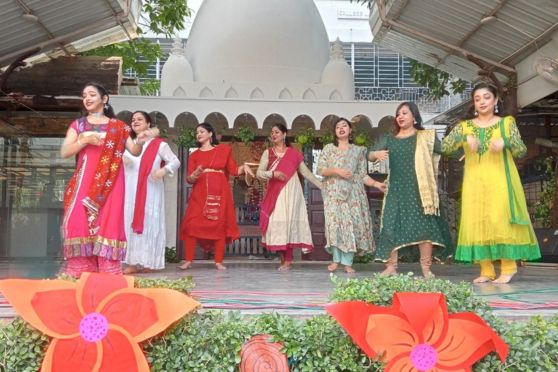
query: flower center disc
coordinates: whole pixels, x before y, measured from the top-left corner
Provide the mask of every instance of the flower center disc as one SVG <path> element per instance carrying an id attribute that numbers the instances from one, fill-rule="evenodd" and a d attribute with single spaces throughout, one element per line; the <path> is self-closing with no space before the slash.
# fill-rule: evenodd
<path id="1" fill-rule="evenodd" d="M 427 344 L 420 344 L 413 348 L 410 355 L 411 360 L 415 368 L 421 371 L 429 370 L 435 367 L 437 360 L 437 353 L 435 349 L 431 346 Z"/>
<path id="2" fill-rule="evenodd" d="M 101 340 L 107 335 L 108 331 L 108 322 L 106 318 L 102 314 L 96 313 L 90 313 L 83 318 L 80 323 L 80 333 L 83 339 L 88 342 L 96 342 Z"/>

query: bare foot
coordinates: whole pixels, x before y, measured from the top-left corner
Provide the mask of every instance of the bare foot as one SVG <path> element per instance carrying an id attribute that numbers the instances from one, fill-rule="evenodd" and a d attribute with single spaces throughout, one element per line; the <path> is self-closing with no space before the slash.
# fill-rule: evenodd
<path id="1" fill-rule="evenodd" d="M 192 264 L 192 261 L 186 261 L 181 265 L 177 267 L 181 270 L 186 270 L 190 268 Z"/>
<path id="2" fill-rule="evenodd" d="M 286 262 L 282 264 L 278 269 L 280 271 L 287 271 L 291 269 L 291 264 L 290 262 Z"/>
<path id="3" fill-rule="evenodd" d="M 515 274 L 516 273 L 514 273 L 509 275 L 503 274 L 501 274 L 498 278 L 493 281 L 493 283 L 498 284 L 505 284 L 509 283 Z"/>
<path id="4" fill-rule="evenodd" d="M 423 270 L 423 275 L 425 279 L 433 279 L 435 278 L 435 274 L 430 271 L 426 271 L 425 273 Z"/>
<path id="5" fill-rule="evenodd" d="M 338 267 L 338 263 L 333 263 L 329 265 L 328 264 L 327 270 L 330 272 L 334 272 L 336 271 Z"/>
<path id="6" fill-rule="evenodd" d="M 386 266 L 386 269 L 379 275 L 384 276 L 392 276 L 397 274 L 397 271 L 395 266 L 393 266 L 389 265 L 391 266 Z"/>
<path id="7" fill-rule="evenodd" d="M 494 279 L 486 276 L 480 276 L 473 280 L 473 283 L 477 283 L 477 284 L 490 282 Z"/>
<path id="8" fill-rule="evenodd" d="M 225 270 L 227 269 L 223 264 L 219 263 L 215 263 L 216 269 L 219 270 Z"/>
<path id="9" fill-rule="evenodd" d="M 350 266 L 345 266 L 344 269 L 345 272 L 351 274 L 351 273 L 355 273 L 356 271 Z"/>
<path id="10" fill-rule="evenodd" d="M 130 265 L 132 266 L 127 266 L 122 272 L 123 275 L 129 275 L 131 274 L 138 273 L 138 270 L 136 266 Z"/>

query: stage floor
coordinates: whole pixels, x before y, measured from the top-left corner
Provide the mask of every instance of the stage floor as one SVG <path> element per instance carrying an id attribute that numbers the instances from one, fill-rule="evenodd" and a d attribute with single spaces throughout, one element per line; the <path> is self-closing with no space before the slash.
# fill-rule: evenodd
<path id="1" fill-rule="evenodd" d="M 306 317 L 322 313 L 333 286 L 326 268 L 327 262 L 295 262 L 290 271 L 282 272 L 277 270 L 278 262 L 265 260 L 230 259 L 224 262 L 229 270 L 217 271 L 211 261 L 196 261 L 190 270 L 182 271 L 177 269 L 178 264 L 169 264 L 164 271 L 139 275 L 156 278 L 176 278 L 188 275 L 192 276 L 196 285 L 193 294 L 203 305 L 204 309 L 215 309 L 238 310 L 246 314 L 251 314 L 275 311 L 301 317 Z M 558 314 L 558 270 L 555 264 L 532 264 L 519 268 L 519 272 L 510 284 L 503 285 L 489 284 L 476 285 L 472 284 L 475 294 L 489 302 L 498 316 L 511 320 L 523 320 L 534 315 L 549 316 Z M 60 263 L 56 261 L 42 261 L 19 260 L 15 261 L 0 261 L 0 278 L 52 278 L 56 276 Z M 478 273 L 478 267 L 473 265 L 436 265 L 432 268 L 438 278 L 456 282 L 465 281 L 470 282 Z M 383 265 L 378 263 L 355 265 L 356 274 L 347 274 L 340 270 L 334 274 L 341 278 L 368 277 L 383 270 Z M 15 313 L 0 295 L 0 317 L 11 318 Z M 399 273 L 415 272 L 420 273 L 419 264 L 399 264 Z"/>

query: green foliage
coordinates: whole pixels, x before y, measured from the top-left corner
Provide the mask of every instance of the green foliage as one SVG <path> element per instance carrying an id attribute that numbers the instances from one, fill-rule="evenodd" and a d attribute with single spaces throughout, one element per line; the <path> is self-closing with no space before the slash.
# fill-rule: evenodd
<path id="1" fill-rule="evenodd" d="M 188 149 L 196 146 L 196 132 L 194 128 L 190 128 L 182 127 L 179 132 L 177 137 L 175 141 L 178 145 L 181 145 L 184 149 Z"/>
<path id="2" fill-rule="evenodd" d="M 274 340 L 282 343 L 292 371 L 297 372 L 332 371 L 363 372 L 382 371 L 382 365 L 378 362 L 367 358 L 351 340 L 334 319 L 326 315 L 319 315 L 305 320 L 275 313 L 252 316 L 243 316 L 237 312 L 206 311 L 187 316 L 172 328 L 142 346 L 153 371 L 236 371 L 240 360 L 240 348 L 255 334 L 270 334 Z M 518 322 L 508 323 L 495 318 L 486 302 L 473 296 L 470 283 L 453 284 L 444 280 L 426 280 L 406 275 L 391 277 L 375 276 L 371 278 L 342 280 L 332 275 L 334 290 L 331 296 L 332 301 L 362 300 L 385 306 L 390 306 L 394 291 L 439 292 L 445 293 L 449 312 L 474 311 L 486 320 L 510 346 L 510 352 L 506 363 L 502 364 L 493 353 L 474 365 L 474 371 L 512 371 L 523 372 L 554 371 L 558 361 L 558 317 L 543 319 L 536 316 L 526 323 Z M 0 369 L 12 371 L 36 371 L 39 366 L 49 340 L 19 320 L 0 329 Z M 140 279 L 135 285 L 143 287 L 160 287 L 190 290 L 188 280 L 176 285 L 170 281 Z"/>
<path id="3" fill-rule="evenodd" d="M 354 139 L 353 141 L 355 145 L 362 146 L 369 148 L 372 146 L 372 141 L 371 139 L 366 133 L 355 130 L 353 133 L 353 137 Z"/>
<path id="4" fill-rule="evenodd" d="M 184 29 L 184 21 L 185 17 L 190 15 L 190 11 L 187 6 L 187 0 L 144 0 L 138 27 L 137 32 L 139 37 L 135 39 L 119 43 L 104 46 L 81 53 L 82 55 L 107 56 L 105 57 L 119 56 L 123 58 L 123 71 L 131 70 L 135 72 L 139 78 L 147 76 L 149 66 L 155 63 L 158 58 L 163 58 L 164 54 L 159 44 L 155 43 L 143 38 L 144 30 L 149 30 L 156 34 L 163 34 L 169 37 L 173 35 L 178 31 Z M 154 80 L 146 80 L 141 83 L 140 88 L 142 95 L 154 95 L 159 88 L 159 83 Z"/>
<path id="5" fill-rule="evenodd" d="M 140 87 L 140 91 L 142 95 L 147 96 L 155 96 L 160 89 L 160 80 L 154 79 L 146 79 L 141 82 Z"/>
<path id="6" fill-rule="evenodd" d="M 315 130 L 311 128 L 307 128 L 303 130 L 299 133 L 299 134 L 295 136 L 295 142 L 299 144 L 304 148 L 308 148 L 306 147 L 312 148 L 314 143 L 315 134 Z"/>
<path id="7" fill-rule="evenodd" d="M 236 135 L 235 134 L 235 138 L 241 141 L 242 143 L 247 144 L 251 143 L 255 138 L 256 136 L 254 132 L 251 127 L 247 126 L 242 126 L 244 127 L 239 128 Z"/>
<path id="8" fill-rule="evenodd" d="M 104 46 L 81 53 L 83 55 L 112 57 L 113 56 L 120 56 L 123 60 L 123 71 L 132 70 L 140 77 L 143 77 L 147 75 L 149 66 L 156 62 L 157 58 L 163 58 L 163 52 L 159 44 L 154 43 L 148 40 L 142 38 L 138 38 L 133 40 L 123 42 Z M 145 60 L 141 61 L 138 59 L 141 55 Z"/>
<path id="9" fill-rule="evenodd" d="M 543 160 L 541 166 L 544 173 L 545 182 L 544 182 L 542 190 L 540 194 L 539 199 L 535 206 L 535 217 L 541 220 L 544 227 L 548 228 L 552 227 L 552 213 L 555 202 L 556 186 L 556 176 L 554 166 L 554 158 L 550 156 Z"/>
<path id="10" fill-rule="evenodd" d="M 135 287 L 140 288 L 163 288 L 175 290 L 181 292 L 188 294 L 195 288 L 195 284 L 191 276 L 187 276 L 172 280 L 166 279 L 156 278 L 152 278 L 136 276 L 135 279 Z"/>
<path id="11" fill-rule="evenodd" d="M 320 137 L 318 138 L 319 142 L 321 142 L 323 146 L 328 145 L 326 144 L 333 143 L 334 141 L 334 137 L 333 133 L 332 133 L 328 131 L 328 132 L 324 134 Z"/>
<path id="12" fill-rule="evenodd" d="M 0 371 L 19 371 L 26 372 L 39 371 L 44 353 L 49 342 L 48 338 L 29 326 L 22 319 L 16 319 L 5 327 L 0 326 Z"/>
<path id="13" fill-rule="evenodd" d="M 446 95 L 449 95 L 448 86 L 450 89 L 452 94 L 459 94 L 464 92 L 466 87 L 466 82 L 434 67 L 419 62 L 414 60 L 410 60 L 410 70 L 409 72 L 412 78 L 417 84 L 429 88 L 429 92 L 428 96 L 435 99 L 439 99 Z"/>
<path id="14" fill-rule="evenodd" d="M 170 263 L 179 263 L 180 261 L 180 259 L 178 257 L 176 247 L 166 247 L 165 250 L 165 262 Z"/>

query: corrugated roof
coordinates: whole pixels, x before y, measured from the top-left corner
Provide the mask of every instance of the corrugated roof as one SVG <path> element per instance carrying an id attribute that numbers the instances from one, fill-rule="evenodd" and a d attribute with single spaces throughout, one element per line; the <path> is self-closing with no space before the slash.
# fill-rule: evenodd
<path id="1" fill-rule="evenodd" d="M 69 54 L 120 41 L 136 36 L 137 21 L 141 7 L 141 0 L 15 0 L 11 1 L 1 0 L 0 27 L 0 66 L 5 66 L 11 63 L 20 55 L 37 47 L 41 47 L 41 57 L 48 56 L 52 57 L 62 54 Z"/>
<path id="2" fill-rule="evenodd" d="M 386 0 L 379 0 L 385 4 L 386 18 L 392 22 L 391 26 L 382 22 L 376 2 L 371 13 L 371 24 L 375 42 L 414 59 L 434 66 L 468 80 L 472 80 L 477 76 L 478 66 L 469 60 L 460 52 L 431 40 L 436 39 L 476 55 L 480 57 L 512 68 L 529 54 L 549 41 L 552 33 L 558 29 L 558 0 Z M 488 16 L 495 16 L 491 21 L 480 22 Z M 499 72 L 506 72 L 501 67 Z"/>

